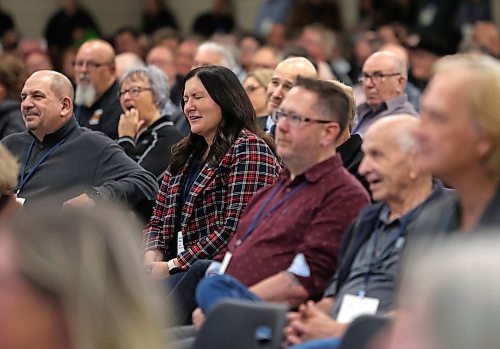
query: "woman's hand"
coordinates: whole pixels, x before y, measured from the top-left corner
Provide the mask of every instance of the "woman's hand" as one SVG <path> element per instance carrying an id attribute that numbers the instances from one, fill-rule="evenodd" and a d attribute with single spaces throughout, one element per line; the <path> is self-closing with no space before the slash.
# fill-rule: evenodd
<path id="1" fill-rule="evenodd" d="M 139 119 L 139 111 L 133 107 L 132 109 L 128 110 L 121 114 L 118 126 L 118 133 L 119 137 L 125 137 L 127 136 L 135 139 L 137 134 L 144 124 L 144 120 Z"/>

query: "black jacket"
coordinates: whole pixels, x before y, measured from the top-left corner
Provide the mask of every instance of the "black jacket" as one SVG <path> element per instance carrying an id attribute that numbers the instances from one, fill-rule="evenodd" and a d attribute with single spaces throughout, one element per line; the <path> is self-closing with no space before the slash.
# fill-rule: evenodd
<path id="1" fill-rule="evenodd" d="M 125 151 L 127 155 L 140 165 L 155 175 L 160 184 L 165 171 L 170 162 L 171 156 L 171 150 L 172 146 L 181 140 L 182 136 L 178 130 L 173 126 L 173 122 L 169 121 L 167 117 L 161 117 L 149 127 L 139 133 L 137 140 L 130 137 L 122 137 L 118 139 L 118 143 Z"/>
<path id="2" fill-rule="evenodd" d="M 95 131 L 100 131 L 104 133 L 112 139 L 118 139 L 118 124 L 122 109 L 117 95 L 119 90 L 119 84 L 117 80 L 111 86 L 92 106 L 88 108 L 82 105 L 75 106 L 75 112 L 78 123 L 82 126 Z"/>
<path id="3" fill-rule="evenodd" d="M 20 102 L 12 100 L 8 100 L 0 102 L 0 140 L 9 135 L 13 133 L 21 132 L 26 129 L 23 121 L 22 116 L 20 109 Z"/>
<path id="4" fill-rule="evenodd" d="M 363 209 L 356 220 L 348 229 L 344 235 L 341 243 L 338 258 L 337 293 L 349 276 L 351 268 L 355 258 L 361 247 L 370 237 L 374 232 L 379 219 L 380 210 L 384 207 L 384 203 L 375 203 Z M 435 181 L 433 193 L 421 204 L 419 210 L 430 205 L 439 198 L 445 195 L 445 190 L 441 182 Z M 417 215 L 407 229 L 407 233 L 413 230 L 416 225 L 419 214 Z"/>

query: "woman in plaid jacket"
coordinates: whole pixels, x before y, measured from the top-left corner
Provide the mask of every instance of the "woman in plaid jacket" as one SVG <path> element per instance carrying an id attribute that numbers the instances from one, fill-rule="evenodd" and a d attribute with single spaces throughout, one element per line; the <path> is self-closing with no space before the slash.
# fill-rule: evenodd
<path id="1" fill-rule="evenodd" d="M 239 219 L 247 203 L 256 191 L 265 186 L 273 184 L 277 180 L 280 169 L 279 162 L 274 153 L 274 145 L 272 139 L 257 127 L 256 117 L 252 105 L 236 75 L 227 68 L 218 66 L 207 66 L 194 69 L 184 79 L 182 106 L 192 132 L 173 148 L 172 161 L 163 179 L 152 216 L 144 232 L 146 252 L 145 261 L 155 276 L 168 276 L 178 270 L 187 270 L 197 259 L 210 259 L 226 246 L 236 230 Z"/>

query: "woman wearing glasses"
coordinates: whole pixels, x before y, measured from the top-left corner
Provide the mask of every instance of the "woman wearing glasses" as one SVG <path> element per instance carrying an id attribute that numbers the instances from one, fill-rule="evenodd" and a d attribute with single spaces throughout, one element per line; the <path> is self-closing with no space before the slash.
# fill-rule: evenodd
<path id="1" fill-rule="evenodd" d="M 257 69 L 247 74 L 246 78 L 243 82 L 243 86 L 251 102 L 256 114 L 258 124 L 264 131 L 266 128 L 266 123 L 269 112 L 267 108 L 267 87 L 271 80 L 273 72 L 271 69 Z"/>
<path id="2" fill-rule="evenodd" d="M 154 276 L 165 277 L 181 270 L 187 270 L 197 259 L 210 259 L 226 246 L 236 229 L 240 216 L 248 201 L 259 188 L 275 183 L 281 168 L 275 155 L 272 140 L 257 125 L 254 111 L 251 103 L 236 75 L 225 67 L 207 66 L 194 69 L 185 76 L 182 106 L 191 129 L 191 133 L 174 147 L 172 161 L 161 184 L 152 216 L 145 231 L 146 254 L 145 261 Z"/>
<path id="3" fill-rule="evenodd" d="M 164 173 L 171 159 L 171 147 L 183 138 L 170 119 L 161 113 L 168 101 L 170 89 L 165 74 L 158 68 L 151 66 L 134 68 L 125 72 L 120 82 L 119 99 L 123 112 L 120 117 L 118 128 L 119 139 L 118 143 L 132 159 L 156 176 L 160 184 Z"/>

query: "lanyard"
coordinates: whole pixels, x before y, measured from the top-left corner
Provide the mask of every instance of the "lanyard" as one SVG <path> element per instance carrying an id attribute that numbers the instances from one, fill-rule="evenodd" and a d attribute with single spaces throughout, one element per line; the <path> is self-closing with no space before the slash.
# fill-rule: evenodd
<path id="1" fill-rule="evenodd" d="M 240 246 L 243 241 L 251 234 L 260 222 L 266 208 L 279 191 L 284 185 L 283 181 L 280 185 L 276 186 L 264 203 L 259 211 L 243 235 L 239 238 L 235 244 L 234 249 Z M 264 219 L 270 215 L 280 207 L 288 200 L 297 193 L 304 187 L 309 183 L 305 181 L 291 190 L 265 213 Z"/>
<path id="2" fill-rule="evenodd" d="M 413 219 L 418 210 L 419 209 L 415 209 L 409 213 L 405 217 L 400 220 L 400 225 L 397 233 L 395 238 L 391 241 L 377 259 L 375 256 L 377 244 L 378 236 L 382 229 L 377 228 L 374 233 L 374 248 L 372 258 L 369 267 L 368 271 L 365 276 L 363 286 L 358 295 L 362 298 L 365 296 L 367 288 L 371 275 L 374 271 L 374 267 L 380 263 L 386 258 L 388 257 L 394 247 L 399 249 L 401 246 L 403 236 L 405 233 L 406 229 Z"/>
<path id="3" fill-rule="evenodd" d="M 79 105 L 76 108 L 75 117 L 78 123 L 79 123 L 80 116 L 82 107 L 83 106 Z"/>
<path id="4" fill-rule="evenodd" d="M 451 228 L 457 228 L 454 225 L 456 218 L 457 207 L 455 205 L 452 209 L 447 210 L 443 213 L 443 217 L 440 226 L 440 232 L 444 233 L 446 234 L 450 232 L 450 230 L 454 230 Z"/>
<path id="5" fill-rule="evenodd" d="M 16 194 L 19 194 L 23 187 L 33 174 L 44 161 L 61 145 L 66 141 L 69 136 L 73 131 L 73 129 L 69 134 L 51 148 L 47 152 L 31 169 L 27 174 L 25 174 L 26 168 L 34 146 L 35 140 L 31 143 L 25 158 L 23 166 L 21 170 L 21 174 L 20 181 Z"/>

